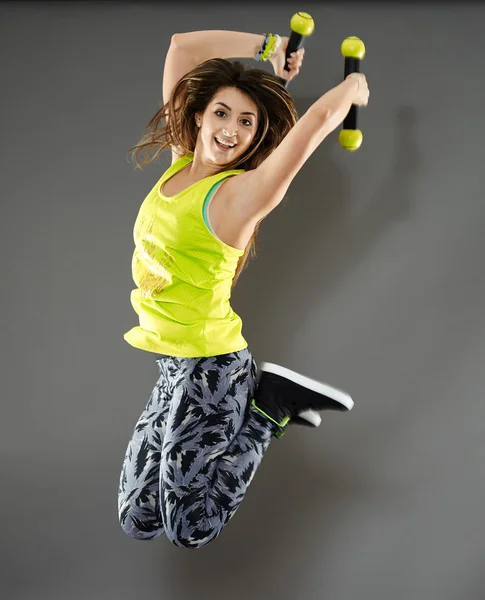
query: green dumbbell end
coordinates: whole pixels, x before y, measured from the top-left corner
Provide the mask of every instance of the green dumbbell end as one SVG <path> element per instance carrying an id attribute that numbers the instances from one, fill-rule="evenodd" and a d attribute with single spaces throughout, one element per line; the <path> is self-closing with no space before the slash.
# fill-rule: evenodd
<path id="1" fill-rule="evenodd" d="M 342 56 L 350 58 L 355 58 L 360 60 L 364 58 L 365 54 L 365 46 L 362 40 L 355 36 L 350 36 L 343 41 L 341 47 Z"/>
<path id="2" fill-rule="evenodd" d="M 305 37 L 309 36 L 313 33 L 314 29 L 314 22 L 312 17 L 307 13 L 303 12 L 299 12 L 292 16 L 290 23 L 290 27 L 292 31 Z"/>
<path id="3" fill-rule="evenodd" d="M 353 151 L 357 150 L 361 146 L 363 139 L 363 135 L 360 130 L 356 130 L 342 129 L 339 134 L 339 140 L 340 144 L 345 150 L 349 151 Z"/>

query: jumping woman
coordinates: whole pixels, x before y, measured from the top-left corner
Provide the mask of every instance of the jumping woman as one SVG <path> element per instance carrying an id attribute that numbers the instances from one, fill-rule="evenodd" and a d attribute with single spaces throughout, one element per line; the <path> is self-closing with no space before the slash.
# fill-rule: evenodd
<path id="1" fill-rule="evenodd" d="M 291 96 L 280 79 L 291 80 L 298 75 L 305 54 L 302 48 L 288 59 L 289 72 L 285 70 L 288 37 L 227 31 L 201 31 L 173 35 L 166 58 L 163 77 L 163 106 L 150 121 L 142 139 L 131 149 L 139 168 L 155 159 L 164 149 L 171 149 L 172 162 L 142 203 L 135 222 L 132 273 L 136 287 L 131 294 L 131 302 L 140 322 L 123 336 L 131 346 L 152 354 L 160 374 L 127 448 L 120 479 L 118 505 L 121 528 L 132 538 L 149 540 L 164 534 L 178 547 L 199 548 L 213 541 L 236 512 L 272 439 L 281 437 L 291 424 L 320 425 L 320 410 L 350 410 L 354 403 L 348 394 L 273 363 L 262 363 L 258 370 L 242 332 L 242 320 L 230 307 L 231 290 L 250 256 L 260 222 L 280 204 L 295 176 L 324 139 L 342 123 L 352 105 L 367 106 L 369 91 L 365 76 L 355 72 L 319 98 L 299 119 Z M 271 62 L 275 74 L 228 60 L 232 57 Z"/>

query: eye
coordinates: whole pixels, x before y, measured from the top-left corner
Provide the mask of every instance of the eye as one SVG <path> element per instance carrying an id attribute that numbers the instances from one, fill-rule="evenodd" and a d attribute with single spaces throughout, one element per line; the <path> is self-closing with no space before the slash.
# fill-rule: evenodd
<path id="1" fill-rule="evenodd" d="M 222 118 L 226 116 L 227 116 L 224 110 L 216 110 L 215 113 L 218 116 Z M 246 119 L 242 119 L 242 121 L 245 125 L 246 126 L 252 126 L 252 122 L 250 120 Z"/>

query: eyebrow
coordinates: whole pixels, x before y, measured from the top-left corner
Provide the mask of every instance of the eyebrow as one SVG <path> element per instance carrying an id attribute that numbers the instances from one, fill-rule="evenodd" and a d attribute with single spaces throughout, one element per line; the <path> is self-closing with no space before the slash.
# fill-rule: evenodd
<path id="1" fill-rule="evenodd" d="M 223 106 L 228 110 L 231 111 L 231 109 L 229 106 L 222 102 L 218 102 L 215 104 L 219 104 Z M 256 115 L 254 113 L 250 112 L 243 112 L 242 115 L 251 115 L 255 117 L 256 119 Z"/>

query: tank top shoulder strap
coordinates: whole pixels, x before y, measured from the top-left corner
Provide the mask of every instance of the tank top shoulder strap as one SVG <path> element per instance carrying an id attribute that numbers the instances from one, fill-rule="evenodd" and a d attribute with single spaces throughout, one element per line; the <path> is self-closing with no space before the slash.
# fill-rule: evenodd
<path id="1" fill-rule="evenodd" d="M 176 160 L 163 174 L 159 181 L 160 184 L 164 183 L 166 180 L 174 175 L 188 164 L 193 161 L 193 154 L 190 154 L 183 156 Z"/>

